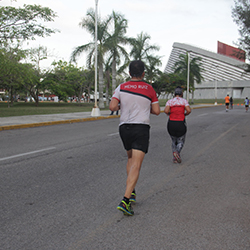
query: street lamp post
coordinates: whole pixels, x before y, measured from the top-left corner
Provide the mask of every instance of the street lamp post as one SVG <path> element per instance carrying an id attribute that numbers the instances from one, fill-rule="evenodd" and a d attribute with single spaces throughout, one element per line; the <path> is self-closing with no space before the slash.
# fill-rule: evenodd
<path id="1" fill-rule="evenodd" d="M 217 78 L 217 73 L 218 67 L 216 64 L 216 73 L 215 86 L 215 101 L 214 105 L 217 105 L 217 83 L 218 79 Z"/>
<path id="2" fill-rule="evenodd" d="M 100 116 L 100 109 L 98 108 L 97 101 L 97 52 L 98 54 L 97 49 L 97 21 L 98 17 L 97 13 L 98 5 L 98 0 L 95 0 L 96 7 L 95 8 L 95 104 L 93 109 L 92 110 L 91 116 Z"/>
<path id="3" fill-rule="evenodd" d="M 190 72 L 190 51 L 187 51 L 188 60 L 187 64 L 188 62 L 187 69 L 187 100 L 189 103 L 189 80 L 190 76 L 189 78 Z"/>

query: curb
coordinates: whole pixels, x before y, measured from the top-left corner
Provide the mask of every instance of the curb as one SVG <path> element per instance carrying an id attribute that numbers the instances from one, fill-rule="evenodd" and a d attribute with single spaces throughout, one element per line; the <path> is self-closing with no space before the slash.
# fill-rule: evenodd
<path id="1" fill-rule="evenodd" d="M 0 126 L 0 131 L 7 130 L 9 130 L 18 129 L 35 127 L 46 126 L 54 125 L 65 124 L 75 123 L 79 122 L 92 121 L 106 119 L 110 119 L 120 117 L 119 115 L 113 115 L 111 116 L 102 116 L 96 117 L 82 118 L 76 119 L 64 120 L 45 122 L 33 123 L 27 124 L 9 125 L 4 126 Z"/>
<path id="2" fill-rule="evenodd" d="M 92 117 L 75 119 L 63 120 L 54 121 L 44 122 L 34 123 L 24 124 L 12 125 L 0 126 L 0 131 L 9 130 L 19 129 L 36 127 L 45 126 L 55 125 L 66 124 L 75 123 L 79 122 L 92 121 L 106 119 L 111 119 L 120 117 L 120 115 L 113 115 L 111 116 L 106 116 Z M 207 106 L 193 107 L 190 108 L 194 109 L 198 109 L 202 108 L 215 107 L 211 105 L 212 106 Z M 161 114 L 162 113 L 165 111 L 161 110 Z"/>

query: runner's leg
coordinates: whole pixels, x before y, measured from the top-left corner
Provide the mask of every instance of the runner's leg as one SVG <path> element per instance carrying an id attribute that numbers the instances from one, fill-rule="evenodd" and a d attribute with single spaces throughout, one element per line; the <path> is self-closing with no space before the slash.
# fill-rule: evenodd
<path id="1" fill-rule="evenodd" d="M 127 166 L 127 178 L 125 195 L 124 196 L 128 198 L 130 198 L 132 192 L 135 187 L 139 177 L 140 170 L 145 154 L 143 151 L 133 149 L 128 151 L 127 152 L 128 157 Z"/>
<path id="2" fill-rule="evenodd" d="M 180 153 L 184 145 L 185 141 L 185 136 L 187 135 L 183 135 L 183 136 L 177 138 L 177 144 L 176 149 L 177 147 L 177 151 L 180 155 Z"/>
<path id="3" fill-rule="evenodd" d="M 171 136 L 172 142 L 172 150 L 173 154 L 175 152 L 177 152 L 177 140 L 178 138 L 174 136 Z"/>

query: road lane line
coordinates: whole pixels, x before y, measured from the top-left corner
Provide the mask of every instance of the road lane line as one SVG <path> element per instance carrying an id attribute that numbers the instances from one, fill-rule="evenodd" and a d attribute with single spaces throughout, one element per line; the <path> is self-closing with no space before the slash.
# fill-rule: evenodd
<path id="1" fill-rule="evenodd" d="M 55 149 L 55 147 L 49 147 L 51 148 L 47 148 L 39 150 L 29 152 L 21 154 L 11 156 L 2 158 L 0 158 L 0 161 L 11 159 L 24 156 L 33 154 L 42 152 L 50 150 Z"/>
<path id="2" fill-rule="evenodd" d="M 198 115 L 198 117 L 208 115 L 208 113 L 206 113 Z"/>
<path id="3" fill-rule="evenodd" d="M 117 133 L 108 134 L 108 136 L 112 136 L 120 134 L 118 133 L 120 132 L 115 132 Z"/>

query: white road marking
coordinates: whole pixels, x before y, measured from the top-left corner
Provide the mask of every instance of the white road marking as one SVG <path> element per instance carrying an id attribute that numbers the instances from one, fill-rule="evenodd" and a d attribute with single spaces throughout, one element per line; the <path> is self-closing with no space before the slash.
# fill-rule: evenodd
<path id="1" fill-rule="evenodd" d="M 201 116 L 207 115 L 209 113 L 206 113 L 198 115 L 198 117 Z"/>
<path id="2" fill-rule="evenodd" d="M 29 152 L 21 154 L 10 156 L 8 157 L 0 158 L 0 161 L 11 159 L 24 156 L 38 153 L 50 150 L 55 149 L 55 147 L 49 147 L 51 148 L 47 148 L 39 150 Z"/>
<path id="3" fill-rule="evenodd" d="M 119 132 L 115 132 L 117 133 L 108 134 L 108 136 L 120 135 L 119 134 Z"/>

